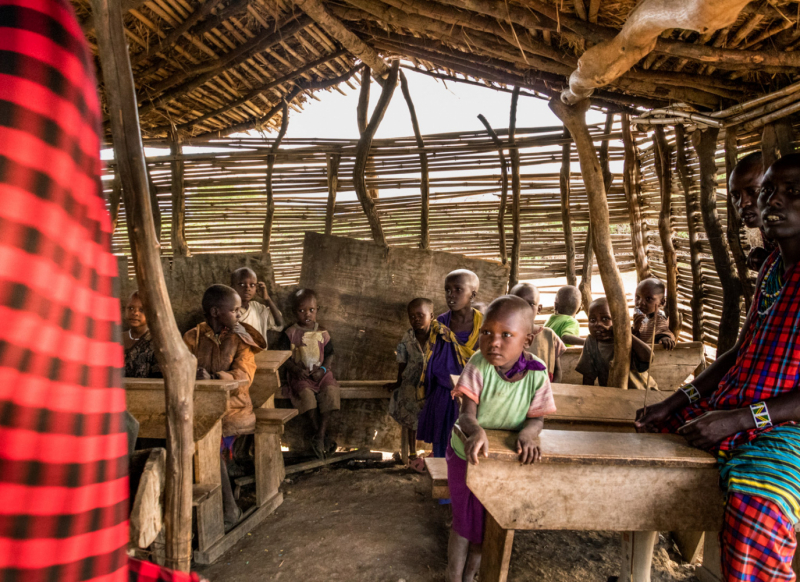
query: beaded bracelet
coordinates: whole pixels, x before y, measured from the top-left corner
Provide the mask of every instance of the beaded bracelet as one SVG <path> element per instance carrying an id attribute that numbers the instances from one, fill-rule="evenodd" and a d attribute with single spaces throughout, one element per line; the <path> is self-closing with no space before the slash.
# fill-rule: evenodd
<path id="1" fill-rule="evenodd" d="M 325 374 L 328 370 L 327 369 L 325 366 L 319 366 L 319 369 L 323 370 Z"/>
<path id="2" fill-rule="evenodd" d="M 766 403 L 762 401 L 749 406 L 757 429 L 768 428 L 773 426 Z"/>
<path id="3" fill-rule="evenodd" d="M 700 399 L 700 393 L 694 385 L 690 384 L 687 384 L 680 388 L 680 391 L 684 393 L 689 400 L 690 403 L 694 403 Z"/>

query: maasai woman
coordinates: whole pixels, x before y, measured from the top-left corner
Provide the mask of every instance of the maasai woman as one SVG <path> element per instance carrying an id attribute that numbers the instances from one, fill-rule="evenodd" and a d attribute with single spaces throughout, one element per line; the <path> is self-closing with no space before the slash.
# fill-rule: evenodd
<path id="1" fill-rule="evenodd" d="M 766 172 L 757 202 L 767 236 L 778 245 L 765 262 L 758 279 L 755 297 L 739 340 L 734 348 L 719 358 L 692 382 L 663 402 L 638 412 L 637 429 L 642 430 L 681 433 L 693 445 L 716 453 L 720 464 L 722 485 L 727 495 L 723 528 L 720 537 L 724 580 L 796 580 L 791 565 L 796 545 L 794 525 L 800 522 L 800 428 L 795 424 L 800 417 L 800 245 L 800 154 L 791 154 L 779 159 Z"/>

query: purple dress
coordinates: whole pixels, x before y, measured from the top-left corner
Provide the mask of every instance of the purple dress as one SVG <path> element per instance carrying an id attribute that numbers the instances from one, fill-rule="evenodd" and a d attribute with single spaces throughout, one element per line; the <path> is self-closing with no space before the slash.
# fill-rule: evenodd
<path id="1" fill-rule="evenodd" d="M 427 366 L 424 380 L 426 395 L 425 404 L 419 415 L 417 438 L 433 445 L 433 456 L 444 458 L 449 441 L 452 429 L 459 415 L 458 403 L 451 397 L 452 385 L 451 375 L 460 375 L 463 369 L 458 360 L 454 345 L 444 341 L 437 341 Z M 465 345 L 472 331 L 466 331 L 455 334 L 460 344 Z M 436 319 L 449 328 L 452 312 L 448 311 Z M 475 345 L 470 347 L 477 350 L 477 339 Z"/>

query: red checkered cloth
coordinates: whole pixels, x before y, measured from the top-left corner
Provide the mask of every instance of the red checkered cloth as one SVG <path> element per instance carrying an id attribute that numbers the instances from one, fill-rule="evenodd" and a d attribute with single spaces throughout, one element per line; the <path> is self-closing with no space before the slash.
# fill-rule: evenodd
<path id="1" fill-rule="evenodd" d="M 729 582 L 748 582 L 795 581 L 795 576 L 792 567 L 792 560 L 797 546 L 794 529 L 791 523 L 782 513 L 777 505 L 768 500 L 739 493 L 728 495 L 723 527 L 720 537 L 723 579 Z"/>
<path id="2" fill-rule="evenodd" d="M 751 323 L 738 354 L 734 365 L 722 379 L 718 388 L 712 395 L 689 406 L 673 417 L 663 428 L 664 432 L 674 432 L 678 427 L 710 410 L 726 410 L 743 408 L 760 401 L 798 390 L 800 386 L 800 266 L 796 265 L 784 274 L 784 286 L 780 295 L 765 315 L 759 315 L 757 311 L 761 294 L 761 279 L 773 263 L 779 259 L 780 251 L 776 250 L 769 257 L 762 267 L 751 308 Z M 722 451 L 729 451 L 754 440 L 758 435 L 770 430 L 754 428 L 734 434 L 722 441 L 718 448 Z"/>
<path id="3" fill-rule="evenodd" d="M 110 251 L 111 223 L 100 191 L 99 110 L 92 60 L 68 0 L 0 0 L 0 581 L 121 581 L 127 580 L 128 500 L 127 438 L 124 425 L 125 396 L 121 386 L 122 349 L 120 345 L 119 302 L 115 295 L 117 263 Z"/>
<path id="4" fill-rule="evenodd" d="M 129 582 L 205 582 L 205 579 L 194 573 L 188 574 L 169 570 L 152 563 L 130 558 L 129 565 Z"/>

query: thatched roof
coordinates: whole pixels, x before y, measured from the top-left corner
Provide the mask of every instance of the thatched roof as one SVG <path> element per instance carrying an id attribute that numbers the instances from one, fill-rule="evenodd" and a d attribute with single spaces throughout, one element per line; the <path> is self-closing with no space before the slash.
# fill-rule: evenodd
<path id="1" fill-rule="evenodd" d="M 282 99 L 292 100 L 290 107 L 299 108 L 320 89 L 336 90 L 339 83 L 357 84 L 357 60 L 321 26 L 287 0 L 124 0 L 125 5 L 134 7 L 124 16 L 139 99 L 141 124 L 145 136 L 165 136 L 171 124 L 192 135 L 223 134 L 255 128 L 271 129 L 280 125 Z M 580 55 L 592 45 L 615 36 L 636 4 L 633 0 L 323 0 L 328 11 L 384 58 L 403 58 L 403 66 L 459 82 L 473 82 L 500 87 L 516 84 L 545 97 L 561 92 Z M 788 85 L 796 75 L 800 53 L 791 52 L 800 45 L 797 4 L 786 0 L 749 3 L 731 27 L 705 34 L 682 30 L 665 30 L 655 48 L 636 67 L 594 96 L 597 104 L 651 107 L 683 102 L 702 110 L 721 107 Z M 72 0 L 91 42 L 93 35 L 88 0 Z"/>

